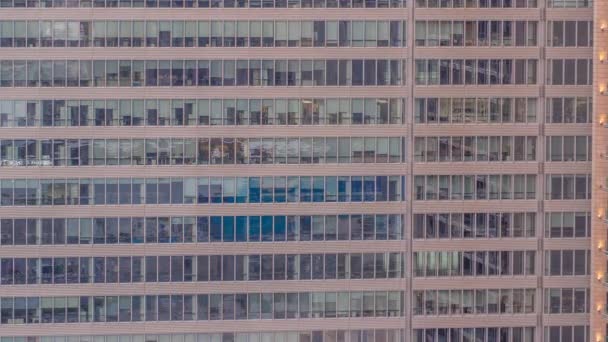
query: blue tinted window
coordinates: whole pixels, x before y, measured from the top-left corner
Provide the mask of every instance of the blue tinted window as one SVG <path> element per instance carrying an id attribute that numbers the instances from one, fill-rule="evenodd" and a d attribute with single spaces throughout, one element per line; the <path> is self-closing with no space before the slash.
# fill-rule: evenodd
<path id="1" fill-rule="evenodd" d="M 311 216 L 301 216 L 300 219 L 300 240 L 303 241 L 310 241 L 311 239 Z"/>
<path id="2" fill-rule="evenodd" d="M 376 239 L 379 240 L 385 240 L 388 238 L 387 221 L 387 216 L 385 215 L 376 215 L 376 223 L 375 221 L 376 229 L 375 227 L 376 233 Z"/>
<path id="3" fill-rule="evenodd" d="M 313 177 L 313 202 L 323 202 L 324 198 L 324 177 L 322 176 L 316 176 L 318 177 Z"/>
<path id="4" fill-rule="evenodd" d="M 297 202 L 299 197 L 299 192 L 298 188 L 299 180 L 297 176 L 292 176 L 287 178 L 287 201 L 290 202 Z"/>
<path id="5" fill-rule="evenodd" d="M 274 199 L 275 203 L 282 203 L 286 202 L 286 177 L 275 177 L 274 182 L 275 182 L 274 187 Z"/>
<path id="6" fill-rule="evenodd" d="M 213 242 L 217 242 L 221 241 L 222 235 L 221 237 L 222 231 L 222 217 L 220 216 L 212 216 L 210 219 L 210 241 Z"/>
<path id="7" fill-rule="evenodd" d="M 389 232 L 389 239 L 401 239 L 402 233 L 402 229 L 401 216 L 397 215 L 390 215 L 389 218 L 388 222 Z"/>
<path id="8" fill-rule="evenodd" d="M 230 216 L 224 216 L 223 219 L 223 241 L 226 242 L 231 242 L 235 240 L 234 231 L 234 217 Z"/>
<path id="9" fill-rule="evenodd" d="M 198 203 L 209 203 L 209 188 L 208 179 L 207 177 L 203 177 L 198 179 Z"/>
<path id="10" fill-rule="evenodd" d="M 249 219 L 249 241 L 260 241 L 260 217 L 256 216 L 250 216 Z"/>
<path id="11" fill-rule="evenodd" d="M 328 202 L 336 202 L 337 200 L 338 195 L 337 190 L 337 177 L 326 177 L 325 192 L 325 201 Z"/>
<path id="12" fill-rule="evenodd" d="M 236 180 L 236 203 L 246 203 L 247 199 L 247 178 L 245 177 L 238 177 Z"/>
<path id="13" fill-rule="evenodd" d="M 274 240 L 277 241 L 285 241 L 286 237 L 286 223 L 285 216 L 275 216 L 274 219 Z"/>
<path id="14" fill-rule="evenodd" d="M 95 218 L 93 222 L 93 239 L 94 243 L 105 243 L 105 218 Z M 52 221 L 49 219 L 42 219 L 42 234 L 43 232 L 42 238 L 44 244 L 45 238 L 46 233 L 50 234 L 52 226 Z M 154 236 L 156 233 L 156 227 L 154 227 Z"/>
<path id="15" fill-rule="evenodd" d="M 350 196 L 349 177 L 345 176 L 341 176 L 339 177 L 338 178 L 338 201 L 341 202 L 346 202 L 350 201 Z"/>
<path id="16" fill-rule="evenodd" d="M 262 177 L 262 202 L 265 203 L 272 203 L 273 201 L 273 177 Z"/>
<path id="17" fill-rule="evenodd" d="M 249 178 L 249 203 L 260 203 L 260 179 L 257 177 L 253 177 Z"/>
<path id="18" fill-rule="evenodd" d="M 311 177 L 302 176 L 301 178 L 300 176 L 300 202 L 311 202 L 312 198 L 311 191 Z"/>
<path id="19" fill-rule="evenodd" d="M 166 191 L 162 197 L 161 203 L 166 203 L 179 204 L 184 203 L 184 191 L 183 193 L 184 185 L 184 178 L 171 178 L 170 181 L 166 178 L 162 185 L 162 191 Z M 168 197 L 170 193 L 170 198 Z"/>
<path id="20" fill-rule="evenodd" d="M 387 188 L 388 178 L 385 176 L 377 176 L 376 179 L 376 201 L 387 201 L 388 197 L 388 186 Z"/>
<path id="21" fill-rule="evenodd" d="M 375 197 L 375 177 L 371 176 L 365 176 L 364 179 L 364 201 L 374 201 Z"/>
<path id="22" fill-rule="evenodd" d="M 118 243 L 118 225 L 117 218 L 106 218 L 106 244 L 114 243 Z M 59 227 L 63 227 L 64 221 L 60 219 L 55 219 L 54 224 L 55 236 L 59 235 L 63 236 L 63 233 L 57 234 L 57 232 Z M 57 239 L 55 239 L 55 244 L 57 244 Z"/>
<path id="23" fill-rule="evenodd" d="M 243 242 L 243 241 L 247 241 L 247 216 L 237 216 L 236 219 L 236 241 Z"/>
<path id="24" fill-rule="evenodd" d="M 96 179 L 94 185 L 94 198 L 95 204 L 105 204 L 105 181 L 102 179 Z M 151 189 L 151 195 L 156 195 L 156 191 L 155 189 Z M 51 195 L 52 193 L 51 189 L 49 188 L 48 194 Z M 3 188 L 5 183 L 3 180 Z M 152 179 L 148 180 L 151 181 L 155 181 Z M 155 202 L 150 202 L 153 203 L 157 203 Z M 12 193 L 12 188 L 11 191 Z"/>
<path id="25" fill-rule="evenodd" d="M 232 177 L 227 177 L 223 179 L 223 185 L 222 189 L 223 195 L 223 203 L 234 203 L 235 201 L 235 179 Z"/>
<path id="26" fill-rule="evenodd" d="M 156 243 L 157 241 L 157 219 L 155 218 L 146 218 L 146 243 Z"/>
<path id="27" fill-rule="evenodd" d="M 210 180 L 210 191 L 211 203 L 221 203 L 222 199 L 222 178 L 220 177 L 211 177 Z"/>
<path id="28" fill-rule="evenodd" d="M 143 218 L 133 218 L 132 221 L 132 242 L 135 243 L 143 243 L 144 241 L 144 222 Z M 83 228 L 82 221 L 81 223 L 81 240 L 82 238 L 82 234 Z"/>
<path id="29" fill-rule="evenodd" d="M 350 222 L 351 240 L 361 240 L 362 238 L 362 216 L 360 215 L 352 215 L 351 218 Z"/>
<path id="30" fill-rule="evenodd" d="M 361 202 L 362 200 L 362 190 L 363 192 L 362 178 L 359 176 L 355 176 L 351 177 L 351 200 L 354 202 Z"/>
<path id="31" fill-rule="evenodd" d="M 262 241 L 272 241 L 273 239 L 273 217 L 271 216 L 262 216 Z"/>

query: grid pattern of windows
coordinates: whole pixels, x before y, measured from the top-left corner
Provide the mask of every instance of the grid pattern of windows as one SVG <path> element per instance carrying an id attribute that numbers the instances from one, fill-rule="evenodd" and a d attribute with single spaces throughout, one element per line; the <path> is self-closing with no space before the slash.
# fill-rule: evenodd
<path id="1" fill-rule="evenodd" d="M 592 111 L 592 99 L 588 97 L 549 97 L 546 102 L 546 123 L 554 123 L 558 124 L 565 123 L 591 123 L 593 118 Z"/>
<path id="2" fill-rule="evenodd" d="M 600 33 L 606 25 L 590 0 L 227 0 L 0 0 L 0 328 L 0 342 L 576 342 L 608 336 L 608 326 L 588 328 L 590 313 L 608 316 L 607 299 L 594 293 L 608 281 L 608 263 L 596 267 L 596 257 L 606 254 L 606 231 L 592 232 L 608 211 L 590 202 L 607 189 L 608 177 L 592 177 L 591 170 L 608 153 L 594 134 L 608 125 L 595 95 L 606 90 L 592 78 L 604 70 L 593 58 L 605 59 Z"/>
<path id="3" fill-rule="evenodd" d="M 545 288 L 545 302 L 544 313 L 548 314 L 586 313 L 589 312 L 590 293 L 589 288 Z"/>
<path id="4" fill-rule="evenodd" d="M 536 161 L 536 136 L 440 136 L 438 137 L 414 137 L 414 161 L 421 162 L 472 162 L 476 161 L 480 162 L 513 161 Z"/>
<path id="5" fill-rule="evenodd" d="M 592 151 L 592 145 L 591 136 L 546 136 L 545 150 L 546 154 L 545 160 L 549 162 L 556 162 L 563 161 L 570 162 L 591 161 Z"/>
<path id="6" fill-rule="evenodd" d="M 528 251 L 445 251 L 413 252 L 413 277 L 457 277 L 516 276 L 526 276 L 535 275 L 536 263 L 536 251 L 532 250 Z"/>
<path id="7" fill-rule="evenodd" d="M 392 21 L 266 21 L 120 21 L 0 21 L 0 48 L 15 47 L 184 47 L 364 47 L 405 47 L 405 22 L 396 20 Z"/>
<path id="8" fill-rule="evenodd" d="M 442 97 L 440 98 L 416 98 L 414 105 L 414 122 L 417 124 L 467 124 L 490 123 L 496 124 L 505 123 L 535 123 L 537 120 L 537 98 L 521 98 L 495 97 L 487 98 L 483 97 L 473 98 L 456 98 Z"/>
<path id="9" fill-rule="evenodd" d="M 418 175 L 414 176 L 414 200 L 491 200 L 532 199 L 536 198 L 536 174 L 507 174 L 501 175 Z"/>
<path id="10" fill-rule="evenodd" d="M 103 296 L 59 297 L 0 297 L 0 310 L 2 314 L 0 324 L 4 325 L 25 324 L 104 322 L 176 321 L 288 319 L 303 318 L 311 319 L 361 317 L 397 317 L 403 315 L 403 294 L 398 291 L 371 291 L 367 292 L 321 292 L 263 293 L 193 294 Z"/>
<path id="11" fill-rule="evenodd" d="M 86 8 L 110 8 L 123 7 L 141 8 L 145 7 L 150 8 L 398 8 L 406 6 L 406 2 L 401 0 L 1 0 L 0 7 L 31 8 L 43 7 L 44 8 L 62 8 L 66 7 L 71 8 L 75 8 L 79 7 Z"/>
<path id="12" fill-rule="evenodd" d="M 512 84 L 523 85 L 532 85 L 537 84 L 537 68 L 538 60 L 533 59 L 442 59 L 415 59 L 415 85 L 508 85 Z"/>
<path id="13" fill-rule="evenodd" d="M 591 212 L 545 212 L 545 238 L 583 238 L 591 236 Z"/>
<path id="14" fill-rule="evenodd" d="M 437 328 L 415 329 L 413 342 L 456 342 L 465 341 L 488 342 L 533 342 L 535 337 L 535 327 L 472 327 L 468 328 Z"/>
<path id="15" fill-rule="evenodd" d="M 413 315 L 437 316 L 438 315 L 471 315 L 494 314 L 527 314 L 535 312 L 536 302 L 535 304 L 536 290 L 533 288 L 511 288 L 507 289 L 482 289 L 472 290 L 468 289 L 436 290 L 416 290 L 413 294 Z"/>
<path id="16" fill-rule="evenodd" d="M 0 87 L 161 87 L 272 86 L 395 86 L 404 84 L 405 61 L 398 59 L 280 59 L 245 59 L 243 60 L 0 60 Z"/>
<path id="17" fill-rule="evenodd" d="M 403 124 L 406 114 L 405 99 L 395 98 L 323 98 L 227 99 L 168 99 L 78 100 L 0 100 L 0 127 L 12 127 L 115 126 L 174 126 L 217 125 L 234 126 L 249 125 L 253 126 L 266 125 L 350 125 Z"/>
<path id="18" fill-rule="evenodd" d="M 536 212 L 503 212 L 501 213 L 438 213 L 414 214 L 412 232 L 414 239 L 482 239 L 515 238 L 528 238 L 536 236 Z"/>
<path id="19" fill-rule="evenodd" d="M 0 219 L 0 244 L 4 246 L 17 245 L 136 244 L 176 243 L 269 242 L 375 240 L 400 240 L 404 238 L 404 222 L 401 214 L 351 214 L 349 215 L 324 215 L 231 216 L 163 217 L 107 217 L 85 218 L 54 218 Z"/>
<path id="20" fill-rule="evenodd" d="M 587 340 L 591 338 L 591 336 L 588 325 L 576 325 L 572 326 L 568 325 L 564 326 L 553 325 L 545 327 L 545 342 L 562 342 L 583 340 Z"/>
<path id="21" fill-rule="evenodd" d="M 593 80 L 592 63 L 591 59 L 576 59 L 549 59 L 546 61 L 547 69 L 547 79 L 546 81 L 547 85 L 557 85 L 561 86 L 568 85 L 572 86 L 575 85 L 591 85 Z"/>
<path id="22" fill-rule="evenodd" d="M 587 0 L 549 0 L 547 4 L 548 7 L 553 8 L 591 8 L 593 5 L 593 1 Z"/>
<path id="23" fill-rule="evenodd" d="M 268 176 L 266 177 L 202 177 L 141 178 L 21 179 L 0 179 L 0 206 L 90 205 L 143 204 L 197 204 L 246 203 L 331 202 L 382 202 L 403 201 L 404 176 Z"/>
<path id="24" fill-rule="evenodd" d="M 545 184 L 546 191 L 545 196 L 545 200 L 558 200 L 591 199 L 591 174 L 547 174 Z"/>
<path id="25" fill-rule="evenodd" d="M 537 0 L 415 0 L 415 6 L 419 8 L 536 8 L 538 4 Z M 586 2 L 588 0 L 580 0 Z M 559 0 L 564 1 L 566 0 Z"/>
<path id="26" fill-rule="evenodd" d="M 545 250 L 545 258 L 544 265 L 545 263 L 544 276 L 579 276 L 590 275 L 590 266 L 591 262 L 590 257 L 590 250 L 581 249 L 573 250 L 556 250 Z"/>
<path id="27" fill-rule="evenodd" d="M 235 333 L 231 332 L 215 333 L 181 334 L 167 334 L 157 335 L 153 334 L 139 335 L 89 335 L 51 336 L 2 337 L 2 342 L 52 342 L 56 339 L 64 339 L 70 342 L 88 342 L 92 341 L 101 342 L 195 342 L 229 342 L 233 341 L 246 342 L 255 342 L 259 341 L 276 342 L 316 341 L 321 342 L 355 342 L 367 339 L 380 342 L 402 342 L 405 338 L 405 331 L 401 329 L 353 329 L 351 330 L 313 330 L 270 332 L 241 332 Z"/>
<path id="28" fill-rule="evenodd" d="M 167 282 L 245 281 L 349 279 L 387 279 L 404 277 L 402 253 L 391 252 L 387 253 L 290 254 L 211 255 L 135 256 L 28 258 L 0 258 L 0 285 L 114 283 Z"/>
<path id="29" fill-rule="evenodd" d="M 443 47 L 454 46 L 537 46 L 537 32 L 538 22 L 534 21 L 521 21 L 481 20 L 479 21 L 416 21 L 415 26 L 415 42 L 416 46 L 439 46 Z"/>
<path id="30" fill-rule="evenodd" d="M 134 165 L 184 165 L 283 164 L 385 163 L 398 163 L 406 161 L 403 150 L 404 139 L 400 137 L 291 137 L 248 138 L 226 137 L 195 138 L 106 139 L 52 139 L 0 140 L 0 166 L 101 166 Z"/>
<path id="31" fill-rule="evenodd" d="M 587 47 L 592 46 L 592 21 L 581 21 L 567 20 L 569 21 L 556 20 L 556 21 L 547 21 L 547 45 L 554 47 Z"/>

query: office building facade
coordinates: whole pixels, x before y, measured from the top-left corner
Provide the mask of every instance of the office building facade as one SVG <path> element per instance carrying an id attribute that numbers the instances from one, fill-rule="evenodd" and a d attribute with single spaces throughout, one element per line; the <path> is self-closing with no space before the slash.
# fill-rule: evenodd
<path id="1" fill-rule="evenodd" d="M 606 56 L 607 52 L 608 6 L 582 0 L 49 0 L 0 0 L 0 342 L 527 342 L 605 341 L 607 334 L 607 200 L 605 127 L 608 117 Z"/>

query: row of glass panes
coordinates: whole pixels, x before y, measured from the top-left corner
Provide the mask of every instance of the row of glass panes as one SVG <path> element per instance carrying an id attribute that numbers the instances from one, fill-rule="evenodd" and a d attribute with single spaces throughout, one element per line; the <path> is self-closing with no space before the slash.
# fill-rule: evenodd
<path id="1" fill-rule="evenodd" d="M 544 302 L 544 314 L 554 314 L 589 313 L 590 306 L 590 300 L 591 296 L 589 288 L 545 288 L 544 291 L 545 295 Z"/>
<path id="2" fill-rule="evenodd" d="M 590 275 L 591 260 L 590 249 L 553 249 L 551 250 L 545 250 L 544 263 L 544 276 L 581 276 Z"/>
<path id="3" fill-rule="evenodd" d="M 0 325 L 27 324 L 109 322 L 173 321 L 244 320 L 312 318 L 383 317 L 398 317 L 404 314 L 403 302 L 404 298 L 402 291 L 375 291 L 353 292 L 252 293 L 208 294 L 174 294 L 152 295 L 43 297 L 0 297 Z"/>
<path id="4" fill-rule="evenodd" d="M 418 8 L 535 8 L 539 5 L 537 0 L 416 0 L 414 5 Z M 579 0 L 577 1 L 586 2 L 590 0 Z M 551 5 L 555 3 L 553 0 L 550 0 Z M 573 1 L 571 0 L 556 0 L 559 1 Z"/>
<path id="5" fill-rule="evenodd" d="M 510 250 L 508 251 L 439 251 L 413 252 L 413 276 L 430 278 L 439 277 L 480 277 L 531 276 L 536 275 L 536 250 L 530 250 L 525 251 L 517 250 Z"/>
<path id="6" fill-rule="evenodd" d="M 210 255 L 160 256 L 119 256 L 32 258 L 0 258 L 0 285 L 59 284 L 169 282 L 248 281 L 349 279 L 389 279 L 405 277 L 403 253 L 384 252 L 383 253 L 289 254 Z"/>
<path id="7" fill-rule="evenodd" d="M 564 212 L 545 212 L 545 238 L 587 238 L 591 236 L 591 212 L 572 212 L 566 211 Z"/>
<path id="8" fill-rule="evenodd" d="M 0 100 L 0 127 L 65 126 L 145 126 L 244 125 L 350 125 L 401 124 L 405 122 L 406 110 L 405 99 L 397 98 L 329 98 L 223 99 L 140 99 L 106 100 L 102 99 L 90 100 Z"/>
<path id="9" fill-rule="evenodd" d="M 415 45 L 422 47 L 426 46 L 431 47 L 439 46 L 443 47 L 452 46 L 515 46 L 519 47 L 528 46 L 537 46 L 538 21 L 486 20 L 468 21 L 428 20 L 428 21 L 415 21 Z"/>
<path id="10" fill-rule="evenodd" d="M 55 7 L 67 7 L 71 8 L 80 7 L 110 8 L 123 7 L 129 7 L 140 8 L 144 7 L 155 8 L 243 8 L 347 8 L 398 8 L 406 6 L 406 0 L 0 0 L 0 7 L 14 7 L 18 8 L 29 7 L 42 7 L 46 8 Z"/>
<path id="11" fill-rule="evenodd" d="M 70 245 L 79 244 L 204 243 L 324 241 L 401 240 L 404 236 L 404 221 L 400 214 L 346 214 L 342 215 L 328 215 L 300 216 L 290 215 L 240 216 L 130 217 L 60 218 L 32 218 L 16 219 L 6 218 L 0 219 L 0 245 Z"/>
<path id="12" fill-rule="evenodd" d="M 456 328 L 426 328 L 414 329 L 412 342 L 469 342 L 473 341 L 478 342 L 535 342 L 535 327 L 525 327 L 513 326 L 511 327 L 478 327 Z M 585 340 L 582 336 L 584 336 L 584 331 L 582 329 L 581 341 Z M 545 340 L 545 342 L 556 341 L 552 340 Z"/>
<path id="13" fill-rule="evenodd" d="M 523 85 L 533 85 L 537 84 L 537 71 L 538 59 L 533 59 L 441 59 L 415 59 L 415 85 L 510 85 L 514 84 Z"/>
<path id="14" fill-rule="evenodd" d="M 427 136 L 427 137 L 414 137 L 414 161 L 419 162 L 490 162 L 517 161 L 535 161 L 537 148 L 536 144 L 537 140 L 537 136 L 438 136 L 440 137 Z"/>
<path id="15" fill-rule="evenodd" d="M 145 87 L 243 86 L 392 86 L 405 84 L 406 62 L 400 59 L 301 59 L 283 59 L 271 60 L 252 59 L 250 60 L 20 60 L 0 60 L 0 87 Z"/>
<path id="16" fill-rule="evenodd" d="M 185 21 L 181 20 L 167 21 L 58 21 L 20 21 L 0 21 L 0 48 L 15 47 L 159 47 L 349 47 L 406 47 L 406 23 L 400 20 L 386 21 L 322 21 L 275 21 L 269 20 L 259 21 Z"/>
<path id="17" fill-rule="evenodd" d="M 147 178 L 105 178 L 5 179 L 0 180 L 0 206 L 74 205 L 197 204 L 271 203 L 354 202 L 384 202 L 403 201 L 405 177 L 401 176 L 267 176 L 263 177 L 197 177 Z"/>
<path id="18" fill-rule="evenodd" d="M 533 46 L 537 46 L 538 36 L 538 21 L 502 21 L 498 20 L 468 21 L 446 21 L 431 20 L 427 21 L 415 21 L 415 46 L 422 46 Z M 587 47 L 592 46 L 592 21 L 547 21 L 547 45 L 555 47 Z"/>
<path id="19" fill-rule="evenodd" d="M 436 213 L 414 214 L 412 234 L 414 239 L 488 239 L 523 238 L 532 238 L 536 236 L 536 212 L 503 212 L 501 213 Z"/>
<path id="20" fill-rule="evenodd" d="M 539 5 L 537 0 L 415 0 L 415 7 L 426 8 L 424 7 L 433 8 L 506 8 L 535 8 Z M 545 4 L 549 8 L 590 8 L 594 5 L 592 0 L 550 0 Z"/>
<path id="21" fill-rule="evenodd" d="M 545 200 L 586 200 L 591 199 L 592 193 L 592 183 L 591 174 L 545 174 Z"/>
<path id="22" fill-rule="evenodd" d="M 554 47 L 589 47 L 593 45 L 593 21 L 553 20 L 547 22 L 547 45 Z"/>
<path id="23" fill-rule="evenodd" d="M 511 288 L 506 289 L 476 289 L 430 290 L 414 290 L 413 309 L 412 307 L 413 315 L 424 315 L 428 316 L 445 315 L 499 314 L 530 314 L 535 312 L 536 302 L 536 289 L 532 288 Z"/>
<path id="24" fill-rule="evenodd" d="M 569 59 L 546 59 L 546 65 L 547 69 L 546 74 L 546 84 L 549 85 L 591 85 L 593 81 L 593 64 L 591 59 L 578 59 L 573 58 Z"/>
<path id="25" fill-rule="evenodd" d="M 416 98 L 414 105 L 414 123 L 438 124 L 463 123 L 537 123 L 537 108 L 538 102 L 536 98 L 464 98 L 436 97 L 434 98 Z M 592 99 L 588 97 L 547 97 L 545 123 L 590 123 L 592 119 Z"/>
<path id="26" fill-rule="evenodd" d="M 88 166 L 133 165 L 181 165 L 286 164 L 362 163 L 399 163 L 405 161 L 405 142 L 403 137 L 302 137 L 252 138 L 218 137 L 211 138 L 92 139 L 0 140 L 0 166 Z"/>
<path id="27" fill-rule="evenodd" d="M 418 175 L 414 176 L 414 196 L 415 200 L 460 200 L 522 200 L 526 199 L 531 200 L 536 199 L 536 186 L 537 174 L 492 174 L 490 175 Z"/>
<path id="28" fill-rule="evenodd" d="M 570 161 L 592 161 L 592 137 L 584 135 L 582 136 L 546 136 L 545 139 L 545 160 L 553 162 Z"/>
<path id="29" fill-rule="evenodd" d="M 139 335 L 135 334 L 125 335 L 75 335 L 63 336 L 59 335 L 49 336 L 0 337 L 0 342 L 288 342 L 309 341 L 313 340 L 317 342 L 358 342 L 365 341 L 388 342 L 402 342 L 405 338 L 405 333 L 403 329 L 372 329 L 358 330 L 309 330 L 270 332 L 235 332 L 185 334 L 151 334 Z"/>
<path id="30" fill-rule="evenodd" d="M 546 101 L 546 106 L 545 123 L 555 123 L 559 124 L 564 123 L 591 123 L 593 120 L 592 98 L 588 97 L 548 97 Z"/>
<path id="31" fill-rule="evenodd" d="M 414 104 L 414 122 L 418 124 L 449 124 L 454 123 L 463 124 L 470 123 L 474 124 L 483 123 L 537 123 L 537 107 L 538 103 L 537 98 L 485 97 L 469 97 L 465 98 L 459 97 L 430 97 L 428 98 L 416 98 Z M 579 98 L 582 100 L 588 100 L 583 108 L 587 110 L 587 105 L 591 100 L 590 98 Z M 591 105 L 588 110 L 591 111 Z"/>

